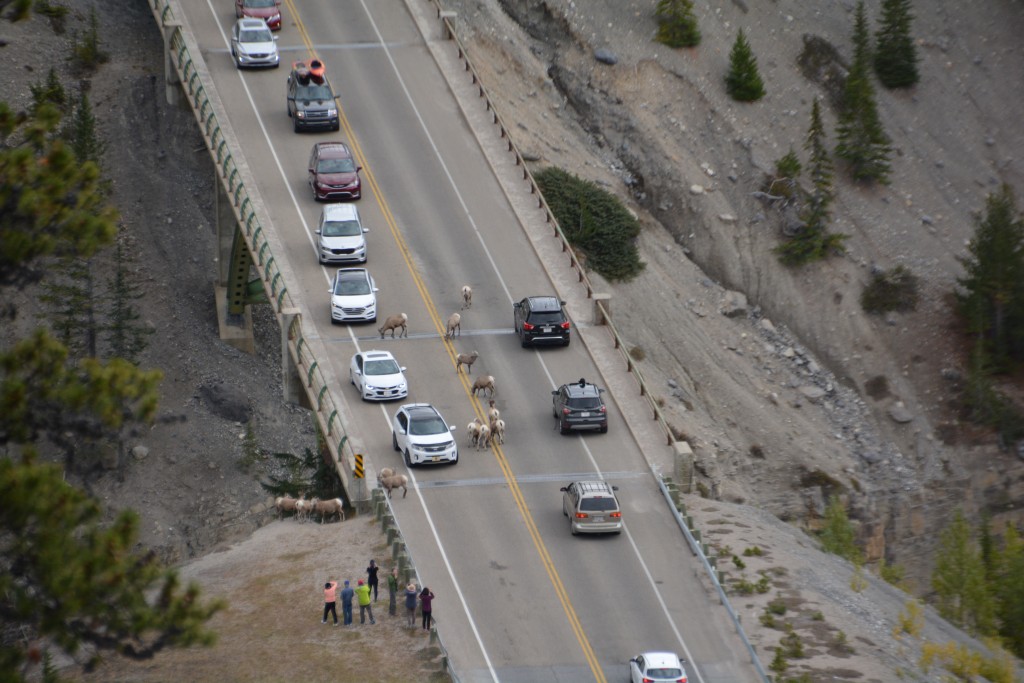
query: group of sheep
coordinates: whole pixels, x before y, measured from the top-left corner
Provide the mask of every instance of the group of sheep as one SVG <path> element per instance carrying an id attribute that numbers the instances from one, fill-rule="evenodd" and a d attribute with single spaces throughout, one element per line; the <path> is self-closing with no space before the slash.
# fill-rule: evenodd
<path id="1" fill-rule="evenodd" d="M 480 450 L 490 447 L 491 443 L 503 444 L 505 440 L 506 424 L 500 416 L 500 411 L 495 407 L 495 403 L 493 399 L 489 403 L 489 408 L 486 415 L 489 420 L 485 423 L 477 417 L 466 426 L 470 444 Z"/>
<path id="2" fill-rule="evenodd" d="M 316 498 L 305 500 L 305 494 L 301 494 L 298 499 L 287 496 L 283 496 L 275 498 L 275 506 L 280 517 L 289 512 L 294 513 L 295 518 L 301 522 L 305 522 L 313 514 L 320 516 L 321 525 L 327 518 L 337 516 L 340 522 L 345 520 L 344 502 L 339 498 L 323 500 Z"/>

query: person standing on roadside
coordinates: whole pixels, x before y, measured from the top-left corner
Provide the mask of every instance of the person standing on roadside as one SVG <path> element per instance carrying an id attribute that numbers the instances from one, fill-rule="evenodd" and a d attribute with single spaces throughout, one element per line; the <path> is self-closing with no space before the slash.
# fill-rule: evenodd
<path id="1" fill-rule="evenodd" d="M 415 615 L 417 603 L 418 591 L 415 583 L 411 582 L 406 586 L 405 597 L 405 604 L 407 612 L 407 616 L 408 620 L 407 625 L 408 628 L 415 628 Z"/>
<path id="2" fill-rule="evenodd" d="M 373 559 L 371 559 L 366 570 L 368 577 L 367 582 L 368 588 L 372 591 L 373 597 L 373 601 L 377 601 L 378 587 L 378 572 L 379 568 Z"/>
<path id="3" fill-rule="evenodd" d="M 365 625 L 365 617 L 368 613 L 370 620 L 370 625 L 375 624 L 370 597 L 370 587 L 364 583 L 363 579 L 359 579 L 357 587 L 355 589 L 355 595 L 357 596 L 360 608 L 360 623 Z"/>
<path id="4" fill-rule="evenodd" d="M 435 597 L 428 587 L 424 586 L 420 596 L 422 616 L 422 625 L 424 630 L 429 630 L 432 622 L 432 599 Z"/>
<path id="5" fill-rule="evenodd" d="M 354 595 L 354 591 L 350 586 L 349 580 L 344 580 L 344 587 L 341 592 L 341 599 L 343 615 L 343 622 L 345 626 L 351 626 L 353 622 L 353 609 L 352 600 Z"/>
<path id="6" fill-rule="evenodd" d="M 333 615 L 333 620 L 334 626 L 338 626 L 338 619 L 336 611 L 336 591 L 338 584 L 336 581 L 328 581 L 324 587 L 324 607 L 322 620 L 322 624 L 327 624 L 327 617 L 329 613 Z"/>

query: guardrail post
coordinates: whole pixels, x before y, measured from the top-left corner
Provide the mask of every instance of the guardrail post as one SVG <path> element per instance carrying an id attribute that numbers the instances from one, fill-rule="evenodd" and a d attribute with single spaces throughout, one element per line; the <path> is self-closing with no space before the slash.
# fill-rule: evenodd
<path id="1" fill-rule="evenodd" d="M 611 317 L 610 299 L 611 295 L 607 293 L 593 293 L 593 325 L 603 325 L 610 321 Z"/>
<path id="2" fill-rule="evenodd" d="M 438 9 L 438 17 L 441 22 L 441 40 L 450 40 L 455 36 L 448 30 L 449 22 L 453 24 L 457 17 L 457 12 L 448 10 L 442 10 Z"/>
<path id="3" fill-rule="evenodd" d="M 400 554 L 402 554 L 405 550 L 405 546 L 404 541 L 399 538 L 392 545 L 392 560 L 397 561 Z"/>

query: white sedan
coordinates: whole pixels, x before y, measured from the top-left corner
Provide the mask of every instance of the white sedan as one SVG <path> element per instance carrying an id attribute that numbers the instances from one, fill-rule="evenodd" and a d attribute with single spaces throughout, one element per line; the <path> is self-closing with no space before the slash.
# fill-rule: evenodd
<path id="1" fill-rule="evenodd" d="M 350 363 L 350 382 L 359 389 L 362 400 L 388 400 L 408 397 L 408 384 L 404 372 L 406 368 L 401 366 L 389 351 L 372 350 L 354 354 Z"/>
<path id="2" fill-rule="evenodd" d="M 669 652 L 647 652 L 630 659 L 629 666 L 631 683 L 660 683 L 664 682 L 687 683 L 687 676 L 683 664 L 676 654 Z"/>

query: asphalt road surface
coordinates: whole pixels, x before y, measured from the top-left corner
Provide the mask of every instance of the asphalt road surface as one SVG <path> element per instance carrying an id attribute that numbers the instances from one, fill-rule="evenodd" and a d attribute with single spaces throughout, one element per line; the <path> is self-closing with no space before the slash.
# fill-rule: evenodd
<path id="1" fill-rule="evenodd" d="M 420 576 L 436 595 L 434 605 L 439 631 L 460 681 L 626 681 L 628 658 L 647 650 L 672 650 L 688 660 L 689 681 L 755 681 L 756 675 L 721 606 L 711 596 L 638 448 L 626 429 L 614 400 L 608 399 L 610 432 L 560 436 L 551 413 L 551 390 L 562 383 L 601 376 L 578 338 L 568 348 L 522 349 L 512 331 L 512 302 L 528 295 L 555 293 L 552 283 L 532 249 L 403 0 L 287 0 L 278 44 L 282 56 L 280 69 L 239 73 L 229 56 L 227 38 L 235 19 L 231 0 L 182 0 L 181 6 L 208 66 L 266 206 L 294 278 L 288 289 L 327 347 L 336 391 L 347 402 L 358 438 L 375 468 L 389 466 L 410 474 L 415 483 L 407 498 L 393 500 L 396 515 Z M 341 327 L 330 323 L 328 287 L 335 268 L 318 266 L 313 233 L 321 208 L 311 197 L 305 168 L 313 143 L 336 138 L 349 143 L 363 168 L 363 199 L 357 203 L 368 232 L 368 267 L 378 286 L 379 323 Z M 432 402 L 456 429 L 461 454 L 458 464 L 407 470 L 392 447 L 390 421 L 397 406 L 363 403 L 348 382 L 348 363 L 355 350 L 389 349 L 408 370 L 411 401 Z M 338 133 L 295 134 L 286 112 L 285 83 L 291 62 L 316 54 L 340 98 L 342 126 Z M 625 533 L 607 537 L 572 537 L 562 512 L 560 487 L 575 479 L 604 477 L 619 487 Z M 454 352 L 479 351 L 472 375 L 493 374 L 497 383 L 496 403 L 509 427 L 506 445 L 482 451 L 469 448 L 465 425 L 486 407 L 486 400 L 470 396 L 471 378 L 454 373 Z M 473 307 L 462 312 L 462 333 L 447 345 L 442 338 L 445 318 L 460 307 L 462 284 L 473 286 Z M 381 341 L 376 329 L 385 316 L 400 312 L 409 315 L 409 339 Z"/>

